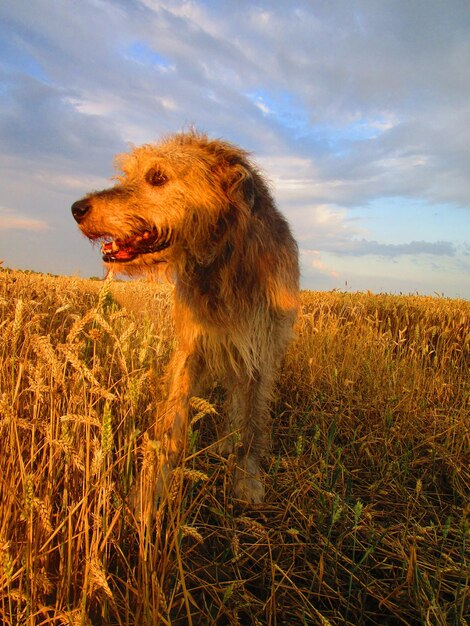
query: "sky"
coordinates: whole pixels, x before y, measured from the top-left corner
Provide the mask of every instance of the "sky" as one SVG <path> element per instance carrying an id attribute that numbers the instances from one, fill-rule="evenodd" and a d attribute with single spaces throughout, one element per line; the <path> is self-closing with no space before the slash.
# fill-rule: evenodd
<path id="1" fill-rule="evenodd" d="M 277 204 L 288 219 L 299 244 L 303 289 L 413 293 L 470 299 L 470 2 L 464 0 L 167 0 L 6 0 L 0 3 L 0 258 L 7 267 L 87 277 L 103 275 L 99 251 L 77 231 L 69 206 L 86 193 L 113 185 L 113 155 L 193 126 L 213 137 L 222 137 L 248 150 L 270 182 Z"/>

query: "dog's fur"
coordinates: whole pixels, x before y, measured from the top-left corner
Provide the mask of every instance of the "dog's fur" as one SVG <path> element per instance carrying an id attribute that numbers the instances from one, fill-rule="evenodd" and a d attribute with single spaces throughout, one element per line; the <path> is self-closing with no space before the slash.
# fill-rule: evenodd
<path id="1" fill-rule="evenodd" d="M 277 209 L 266 183 L 245 152 L 233 145 L 195 132 L 172 135 L 157 144 L 143 146 L 117 158 L 123 173 L 114 187 L 88 195 L 73 205 L 72 211 L 83 233 L 92 240 L 103 239 L 104 260 L 118 271 L 131 274 L 165 268 L 175 281 L 175 320 L 179 345 L 169 365 L 170 382 L 166 411 L 157 423 L 171 466 L 182 448 L 187 430 L 190 397 L 199 395 L 206 372 L 227 390 L 226 442 L 231 441 L 237 456 L 237 472 L 234 485 L 235 496 L 246 501 L 259 502 L 265 497 L 261 475 L 261 459 L 268 450 L 270 426 L 269 407 L 276 371 L 290 339 L 298 307 L 298 283 L 299 277 L 297 245 L 284 218 Z"/>

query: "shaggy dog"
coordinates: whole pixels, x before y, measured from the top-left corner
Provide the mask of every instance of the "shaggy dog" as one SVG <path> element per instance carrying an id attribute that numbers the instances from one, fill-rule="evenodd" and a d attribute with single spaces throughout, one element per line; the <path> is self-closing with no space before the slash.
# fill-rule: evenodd
<path id="1" fill-rule="evenodd" d="M 262 458 L 268 452 L 270 427 L 269 406 L 276 372 L 290 340 L 298 308 L 298 250 L 287 222 L 277 209 L 266 183 L 245 152 L 234 145 L 193 132 L 171 135 L 157 144 L 145 145 L 117 158 L 123 174 L 113 188 L 89 194 L 72 205 L 72 213 L 82 232 L 92 240 L 100 240 L 104 263 L 120 272 L 134 274 L 160 270 L 164 264 L 175 283 L 175 318 L 178 346 L 169 366 L 170 382 L 165 410 L 157 421 L 159 436 L 164 444 L 167 468 L 174 465 L 185 441 L 191 397 L 199 395 L 207 374 L 226 388 L 227 404 L 224 444 L 230 443 L 238 461 L 233 489 L 236 497 L 249 502 L 261 502 L 265 496 L 260 467 Z"/>

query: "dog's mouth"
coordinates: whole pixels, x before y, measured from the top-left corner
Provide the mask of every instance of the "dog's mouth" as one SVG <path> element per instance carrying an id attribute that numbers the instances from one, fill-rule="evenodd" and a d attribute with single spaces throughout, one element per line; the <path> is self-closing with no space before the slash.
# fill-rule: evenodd
<path id="1" fill-rule="evenodd" d="M 106 262 L 115 262 L 124 263 L 129 262 L 142 255 L 161 252 L 167 248 L 172 244 L 172 233 L 170 229 L 161 229 L 156 228 L 137 233 L 123 239 L 120 238 L 112 239 L 108 236 L 103 237 L 103 241 L 101 245 L 102 258 Z"/>

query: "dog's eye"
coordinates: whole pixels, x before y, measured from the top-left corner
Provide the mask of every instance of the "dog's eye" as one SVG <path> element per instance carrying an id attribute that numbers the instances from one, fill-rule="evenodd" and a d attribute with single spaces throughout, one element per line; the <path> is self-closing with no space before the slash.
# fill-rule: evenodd
<path id="1" fill-rule="evenodd" d="M 152 168 L 147 172 L 146 179 L 149 184 L 153 186 L 161 186 L 165 184 L 168 180 L 167 176 L 159 169 Z"/>

